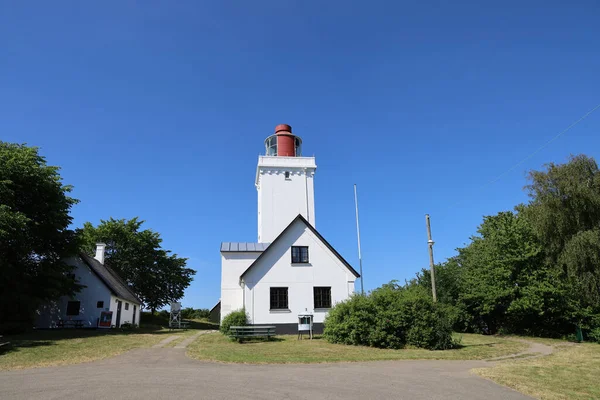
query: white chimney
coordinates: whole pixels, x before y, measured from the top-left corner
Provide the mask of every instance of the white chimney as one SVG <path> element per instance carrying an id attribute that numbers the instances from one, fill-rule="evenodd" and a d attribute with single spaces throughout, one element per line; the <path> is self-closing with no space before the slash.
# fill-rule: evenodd
<path id="1" fill-rule="evenodd" d="M 102 264 L 104 264 L 105 252 L 106 243 L 96 243 L 96 253 L 94 258 Z"/>

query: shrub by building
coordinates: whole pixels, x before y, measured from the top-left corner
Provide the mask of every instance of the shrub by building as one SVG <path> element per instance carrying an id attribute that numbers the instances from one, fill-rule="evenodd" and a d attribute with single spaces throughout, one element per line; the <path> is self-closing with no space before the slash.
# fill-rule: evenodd
<path id="1" fill-rule="evenodd" d="M 452 338 L 452 330 L 450 321 L 439 305 L 435 304 L 425 291 L 414 287 L 409 288 L 400 286 L 392 282 L 375 290 L 366 296 L 356 295 L 348 300 L 334 306 L 325 321 L 324 337 L 330 342 L 351 345 L 361 345 L 382 348 L 400 349 L 408 345 L 433 350 L 449 349 L 455 347 L 455 343 Z"/>
<path id="2" fill-rule="evenodd" d="M 234 311 L 225 316 L 222 321 L 220 327 L 220 331 L 225 335 L 227 335 L 231 326 L 243 326 L 247 325 L 247 317 L 245 309 Z"/>

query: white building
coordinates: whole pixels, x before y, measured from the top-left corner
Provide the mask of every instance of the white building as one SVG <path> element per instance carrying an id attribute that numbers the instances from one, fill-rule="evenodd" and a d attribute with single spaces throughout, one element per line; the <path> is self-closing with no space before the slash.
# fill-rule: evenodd
<path id="1" fill-rule="evenodd" d="M 78 256 L 72 257 L 64 261 L 74 267 L 73 273 L 76 281 L 85 287 L 72 297 L 64 296 L 58 300 L 42 307 L 38 312 L 36 327 L 41 328 L 52 328 L 62 326 L 75 326 L 75 322 L 81 327 L 98 327 L 102 312 L 112 312 L 110 326 L 119 327 L 123 324 L 128 323 L 139 326 L 141 302 L 137 297 L 114 271 L 104 264 L 105 243 L 97 243 L 96 254 L 94 258 L 82 253 Z"/>
<path id="2" fill-rule="evenodd" d="M 276 325 L 278 333 L 295 332 L 297 327 L 298 314 L 308 312 L 314 314 L 315 332 L 321 331 L 324 318 L 332 305 L 348 298 L 354 291 L 354 281 L 360 276 L 319 233 L 315 228 L 314 188 L 315 157 L 301 157 L 301 139 L 292 134 L 290 125 L 277 125 L 275 134 L 265 139 L 266 155 L 259 157 L 255 183 L 258 193 L 258 243 L 222 242 L 221 247 L 222 268 L 221 287 L 221 320 L 230 312 L 244 308 L 252 325 Z"/>

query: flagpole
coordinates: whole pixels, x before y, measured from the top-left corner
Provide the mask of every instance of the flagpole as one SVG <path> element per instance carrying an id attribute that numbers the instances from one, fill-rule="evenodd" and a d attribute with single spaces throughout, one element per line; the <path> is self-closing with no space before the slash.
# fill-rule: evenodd
<path id="1" fill-rule="evenodd" d="M 359 266 L 360 270 L 361 282 L 361 294 L 364 295 L 364 282 L 362 266 L 361 244 L 360 237 L 359 218 L 358 209 L 357 190 L 357 186 L 358 185 L 354 184 L 354 196 L 355 200 L 356 220 L 357 234 L 358 248 Z"/>

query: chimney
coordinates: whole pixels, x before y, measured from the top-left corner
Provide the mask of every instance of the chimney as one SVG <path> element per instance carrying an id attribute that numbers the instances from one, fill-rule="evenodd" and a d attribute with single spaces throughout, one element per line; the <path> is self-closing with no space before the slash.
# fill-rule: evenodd
<path id="1" fill-rule="evenodd" d="M 96 253 L 94 258 L 102 264 L 104 264 L 105 252 L 106 243 L 96 243 Z"/>

